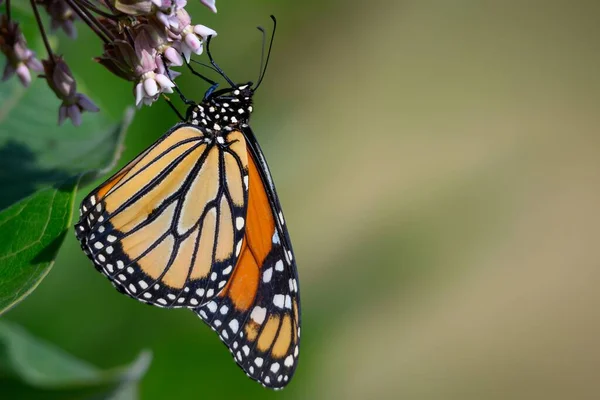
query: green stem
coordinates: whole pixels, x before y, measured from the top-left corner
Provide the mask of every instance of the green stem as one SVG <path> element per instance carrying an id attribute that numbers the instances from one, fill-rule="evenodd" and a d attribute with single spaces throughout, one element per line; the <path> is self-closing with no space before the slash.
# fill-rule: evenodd
<path id="1" fill-rule="evenodd" d="M 55 61 L 53 52 L 48 40 L 43 24 L 41 20 L 40 16 L 35 0 L 30 0 L 30 1 L 39 29 L 50 60 L 54 63 Z M 7 4 L 8 6 L 8 1 Z"/>

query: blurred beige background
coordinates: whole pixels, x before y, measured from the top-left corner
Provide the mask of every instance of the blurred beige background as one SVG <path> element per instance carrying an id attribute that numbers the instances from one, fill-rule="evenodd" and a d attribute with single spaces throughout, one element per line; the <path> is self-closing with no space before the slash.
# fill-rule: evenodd
<path id="1" fill-rule="evenodd" d="M 386 1 L 371 3 L 330 37 L 321 34 L 310 52 L 286 78 L 294 90 L 305 90 L 307 104 L 281 122 L 291 152 L 276 152 L 281 144 L 267 143 L 272 162 L 297 164 L 294 177 L 274 170 L 286 203 L 299 200 L 290 193 L 300 191 L 302 200 L 287 215 L 300 246 L 303 289 L 319 288 L 316 300 L 304 295 L 306 313 L 313 308 L 339 313 L 336 323 L 319 332 L 325 337 L 311 366 L 319 371 L 313 387 L 298 398 L 399 399 L 600 399 L 599 284 L 600 124 L 600 8 L 598 2 Z"/>

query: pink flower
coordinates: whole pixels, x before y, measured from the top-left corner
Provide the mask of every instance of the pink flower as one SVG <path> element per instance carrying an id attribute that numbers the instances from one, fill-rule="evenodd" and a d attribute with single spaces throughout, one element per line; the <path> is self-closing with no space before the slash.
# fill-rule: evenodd
<path id="1" fill-rule="evenodd" d="M 38 72 L 43 72 L 43 67 L 39 60 L 35 57 L 35 53 L 27 47 L 26 41 L 17 23 L 8 20 L 5 14 L 0 17 L 0 51 L 5 54 L 7 61 L 2 76 L 2 82 L 16 74 L 19 79 L 24 86 L 28 86 L 31 82 L 31 71 Z"/>
<path id="2" fill-rule="evenodd" d="M 54 55 L 54 60 L 50 59 L 42 61 L 45 73 L 45 76 L 49 86 L 62 102 L 59 108 L 59 116 L 58 121 L 59 125 L 63 123 L 65 119 L 71 119 L 74 126 L 78 126 L 81 122 L 81 114 L 83 111 L 96 112 L 100 109 L 85 95 L 77 92 L 76 82 L 68 66 L 64 61 L 62 57 Z"/>
<path id="3" fill-rule="evenodd" d="M 173 46 L 177 46 L 182 53 L 186 61 L 189 62 L 192 53 L 198 55 L 202 54 L 203 48 L 203 41 L 207 39 L 210 36 L 216 36 L 216 31 L 203 25 L 191 25 L 191 19 L 188 13 L 183 9 L 179 9 L 176 14 L 178 19 L 178 29 L 171 29 L 172 33 L 181 40 Z"/>
<path id="4" fill-rule="evenodd" d="M 201 0 L 201 3 L 210 9 L 213 13 L 217 13 L 217 10 L 215 4 L 215 0 Z"/>
<path id="5" fill-rule="evenodd" d="M 40 3 L 46 10 L 50 17 L 51 25 L 51 30 L 56 30 L 60 28 L 72 39 L 76 38 L 77 33 L 74 24 L 76 17 L 75 13 L 68 5 L 65 0 L 41 0 Z"/>

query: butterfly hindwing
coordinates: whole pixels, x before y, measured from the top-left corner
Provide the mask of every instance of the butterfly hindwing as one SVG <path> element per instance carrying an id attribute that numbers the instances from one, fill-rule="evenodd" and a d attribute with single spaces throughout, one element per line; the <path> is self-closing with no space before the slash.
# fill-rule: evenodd
<path id="1" fill-rule="evenodd" d="M 245 221 L 248 193 L 246 143 L 241 131 L 233 131 L 221 136 L 206 135 L 202 127 L 178 124 L 152 146 L 86 197 L 81 204 L 81 217 L 75 228 L 81 246 L 98 270 L 108 277 L 119 290 L 141 301 L 164 307 L 197 307 L 215 297 L 227 284 L 240 253 L 246 225 Z"/>
<path id="2" fill-rule="evenodd" d="M 264 158 L 249 128 L 244 133 L 248 141 L 249 152 L 248 156 L 249 190 L 246 231 L 241 253 L 231 279 L 220 295 L 194 311 L 219 334 L 220 338 L 228 347 L 238 365 L 251 377 L 267 387 L 276 389 L 283 388 L 290 380 L 295 370 L 298 358 L 300 329 L 300 304 L 297 273 L 292 250 L 280 205 Z"/>

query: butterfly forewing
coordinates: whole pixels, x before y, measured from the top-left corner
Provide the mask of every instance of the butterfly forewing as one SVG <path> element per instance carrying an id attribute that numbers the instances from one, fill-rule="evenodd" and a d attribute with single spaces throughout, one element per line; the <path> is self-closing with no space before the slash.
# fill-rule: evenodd
<path id="1" fill-rule="evenodd" d="M 120 291 L 145 302 L 164 307 L 197 307 L 213 298 L 227 285 L 242 248 L 245 231 L 248 190 L 246 141 L 240 131 L 234 131 L 221 136 L 206 135 L 203 128 L 180 124 L 170 131 L 151 147 L 91 193 L 82 203 L 80 220 L 76 226 L 77 235 L 83 249 L 99 271 L 106 275 Z"/>
<path id="2" fill-rule="evenodd" d="M 220 295 L 194 311 L 215 330 L 230 350 L 237 364 L 253 379 L 268 387 L 276 389 L 282 388 L 289 382 L 296 368 L 299 349 L 300 323 L 300 305 L 296 267 L 283 216 L 266 164 L 257 144 L 248 143 L 256 152 L 248 154 L 249 191 L 245 238 L 242 246 L 241 253 L 231 279 Z"/>

